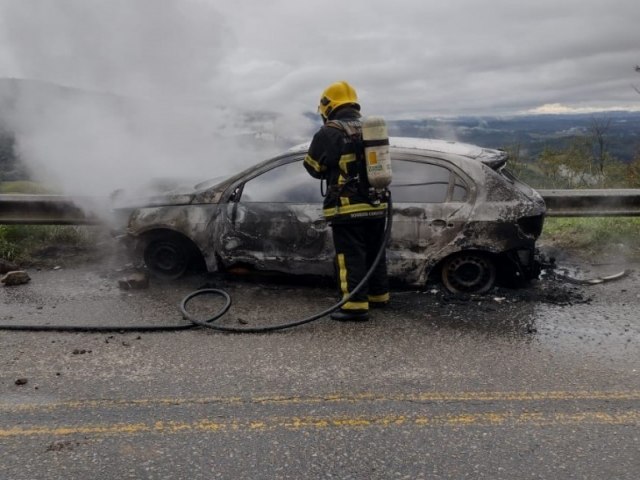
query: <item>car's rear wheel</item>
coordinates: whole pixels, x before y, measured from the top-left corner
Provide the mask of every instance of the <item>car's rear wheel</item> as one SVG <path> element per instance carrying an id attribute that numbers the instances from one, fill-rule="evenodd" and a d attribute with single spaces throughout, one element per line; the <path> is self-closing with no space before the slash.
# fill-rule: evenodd
<path id="1" fill-rule="evenodd" d="M 494 286 L 496 279 L 496 265 L 492 258 L 487 254 L 480 252 L 463 252 L 446 259 L 442 266 L 441 275 L 442 282 L 449 291 L 453 293 L 484 293 L 490 290 Z"/>
<path id="2" fill-rule="evenodd" d="M 177 236 L 170 235 L 160 237 L 152 238 L 147 244 L 144 250 L 144 260 L 145 264 L 152 274 L 160 278 L 173 279 L 178 278 L 184 274 L 188 268 L 192 257 L 190 248 L 186 241 Z"/>

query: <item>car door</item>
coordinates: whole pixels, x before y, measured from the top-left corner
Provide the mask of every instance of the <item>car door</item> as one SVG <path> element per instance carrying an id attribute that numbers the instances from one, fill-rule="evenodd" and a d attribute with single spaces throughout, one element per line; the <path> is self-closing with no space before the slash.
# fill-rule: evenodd
<path id="1" fill-rule="evenodd" d="M 473 183 L 463 172 L 459 172 L 451 163 L 444 160 L 419 156 L 407 155 L 393 158 L 393 180 L 390 187 L 394 208 L 394 217 L 392 235 L 388 253 L 390 274 L 411 283 L 424 283 L 425 266 L 430 266 L 439 260 L 441 252 L 450 249 L 456 237 L 464 227 L 472 210 L 475 188 Z"/>
<path id="2" fill-rule="evenodd" d="M 290 162 L 277 166 L 244 181 L 235 187 L 235 193 L 226 207 L 220 254 L 226 265 L 245 265 L 263 270 L 271 270 L 295 274 L 331 274 L 333 253 L 330 229 L 322 214 L 322 196 L 320 192 L 320 181 L 309 176 L 302 164 L 302 156 L 295 156 Z"/>

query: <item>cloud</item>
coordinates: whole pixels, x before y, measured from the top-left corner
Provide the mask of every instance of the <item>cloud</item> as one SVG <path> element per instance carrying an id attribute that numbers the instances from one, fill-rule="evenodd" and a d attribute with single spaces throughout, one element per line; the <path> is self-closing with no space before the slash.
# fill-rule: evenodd
<path id="1" fill-rule="evenodd" d="M 640 111 L 640 105 L 628 105 L 610 106 L 605 108 L 599 107 L 574 107 L 558 103 L 554 103 L 552 104 L 547 104 L 534 108 L 533 108 L 521 113 L 530 114 L 591 114 L 601 112 L 624 111 Z"/>
<path id="2" fill-rule="evenodd" d="M 571 0 L 560 2 L 545 0 L 533 2 L 454 0 L 450 2 L 380 1 L 269 2 L 268 6 L 253 7 L 251 0 L 240 0 L 221 8 L 231 27 L 241 39 L 243 56 L 228 59 L 245 65 L 258 58 L 277 61 L 269 71 L 242 71 L 246 76 L 236 79 L 240 90 L 257 91 L 267 88 L 274 93 L 283 81 L 290 82 L 290 73 L 296 71 L 296 82 L 288 90 L 288 101 L 301 105 L 314 103 L 319 92 L 327 83 L 343 78 L 352 82 L 362 94 L 365 103 L 386 114 L 397 116 L 409 114 L 451 114 L 513 112 L 552 102 L 604 104 L 626 98 L 628 103 L 637 100 L 630 84 L 634 78 L 633 66 L 637 63 L 637 22 L 640 6 L 634 0 L 615 0 L 609 3 Z"/>
<path id="3" fill-rule="evenodd" d="M 15 117 L 22 129 L 21 146 L 37 166 L 51 168 L 62 162 L 73 171 L 108 179 L 114 170 L 103 166 L 118 163 L 123 171 L 175 175 L 177 167 L 196 172 L 238 167 L 272 152 L 260 143 L 261 152 L 247 151 L 246 133 L 270 134 L 297 141 L 309 137 L 315 126 L 303 114 L 315 111 L 321 91 L 331 82 L 344 79 L 356 86 L 365 113 L 383 114 L 390 118 L 506 114 L 554 110 L 547 105 L 559 104 L 572 111 L 637 107 L 640 97 L 631 86 L 640 82 L 634 67 L 640 60 L 636 36 L 640 7 L 638 0 L 544 0 L 521 2 L 510 0 L 427 2 L 419 0 L 330 0 L 301 2 L 293 0 L 219 2 L 215 0 L 0 0 L 0 77 L 26 78 L 108 93 L 146 103 L 132 107 L 139 120 L 132 120 L 131 110 L 84 104 L 66 107 L 55 101 L 40 118 L 31 107 Z M 79 174 L 73 184 L 92 185 Z M 224 140 L 236 136 L 243 139 L 238 146 Z M 98 126 L 108 133 L 97 135 Z"/>
<path id="4" fill-rule="evenodd" d="M 104 2 L 73 0 L 31 0 L 21 1 L 3 0 L 1 13 L 5 40 L 19 69 L 20 77 L 43 80 L 65 85 L 139 96 L 170 95 L 195 96 L 210 95 L 209 87 L 230 37 L 221 16 L 210 3 L 194 0 L 159 0 L 149 1 L 111 0 Z"/>
<path id="5" fill-rule="evenodd" d="M 237 170 L 276 152 L 283 144 L 272 136 L 279 130 L 284 114 L 265 120 L 235 102 L 229 75 L 220 73 L 227 53 L 235 49 L 235 38 L 212 2 L 201 0 L 110 0 L 106 2 L 89 2 L 85 0 L 27 0 L 23 2 L 0 0 L 0 16 L 2 20 L 3 58 L 12 58 L 4 67 L 15 69 L 8 74 L 28 81 L 0 80 L 0 114 L 8 118 L 16 135 L 19 154 L 30 166 L 34 176 L 67 192 L 103 195 L 118 187 L 137 187 L 152 177 L 211 177 Z M 300 119 L 291 133 L 305 129 L 311 131 L 310 126 Z"/>
<path id="6" fill-rule="evenodd" d="M 308 2 L 290 0 L 217 2 L 213 0 L 115 0 L 107 2 L 72 0 L 0 0 L 0 16 L 5 22 L 5 47 L 0 54 L 0 74 L 12 70 L 14 75 L 138 95 L 161 94 L 203 96 L 234 107 L 264 110 L 313 111 L 321 89 L 337 79 L 347 79 L 357 87 L 365 103 L 379 112 L 396 116 L 419 114 L 485 114 L 521 111 L 548 103 L 604 106 L 638 101 L 636 92 L 630 87 L 639 75 L 632 70 L 639 60 L 636 32 L 640 6 L 635 0 L 613 0 L 605 3 L 594 0 L 541 0 L 534 2 L 455 0 L 443 2 L 365 0 Z"/>

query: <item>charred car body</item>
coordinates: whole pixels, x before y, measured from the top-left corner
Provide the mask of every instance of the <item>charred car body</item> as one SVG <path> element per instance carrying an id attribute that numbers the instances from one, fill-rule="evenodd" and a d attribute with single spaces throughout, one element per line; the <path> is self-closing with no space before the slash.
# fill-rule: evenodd
<path id="1" fill-rule="evenodd" d="M 542 230 L 545 210 L 544 201 L 538 193 L 512 176 L 505 167 L 508 158 L 505 152 L 461 143 L 427 139 L 391 138 L 393 180 L 390 188 L 393 201 L 393 228 L 388 250 L 389 275 L 409 285 L 423 285 L 436 274 L 451 292 L 487 292 L 500 277 L 509 281 L 525 281 L 539 275 L 535 254 L 535 243 Z M 330 228 L 322 215 L 322 199 L 319 182 L 308 175 L 301 164 L 308 145 L 295 148 L 226 179 L 198 184 L 189 192 L 172 191 L 152 197 L 143 205 L 115 207 L 127 217 L 126 237 L 143 254 L 145 263 L 153 273 L 167 277 L 179 277 L 195 261 L 204 262 L 208 271 L 220 271 L 239 266 L 255 269 L 307 275 L 332 275 L 334 254 Z"/>

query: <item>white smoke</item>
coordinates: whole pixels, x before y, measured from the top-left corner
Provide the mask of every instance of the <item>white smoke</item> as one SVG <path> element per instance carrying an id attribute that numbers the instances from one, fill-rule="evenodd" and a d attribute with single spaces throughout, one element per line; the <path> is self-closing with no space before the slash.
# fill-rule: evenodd
<path id="1" fill-rule="evenodd" d="M 197 177 L 203 179 L 231 172 L 268 157 L 296 140 L 280 134 L 283 118 L 294 121 L 291 130 L 301 132 L 309 129 L 301 117 L 294 119 L 272 113 L 259 115 L 242 109 L 224 71 L 225 59 L 233 54 L 236 43 L 223 19 L 210 2 L 195 0 L 111 0 L 107 2 L 83 0 L 0 0 L 0 38 L 17 67 L 16 77 L 30 81 L 3 81 L 5 106 L 0 115 L 6 116 L 16 135 L 18 153 L 37 179 L 71 194 L 105 195 L 115 188 L 134 188 L 154 177 Z"/>

